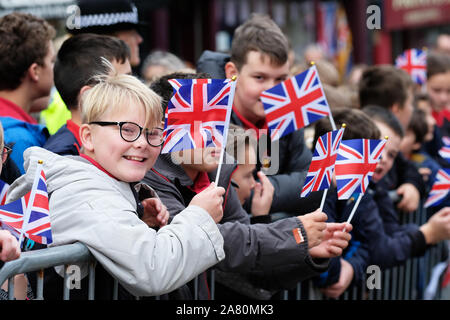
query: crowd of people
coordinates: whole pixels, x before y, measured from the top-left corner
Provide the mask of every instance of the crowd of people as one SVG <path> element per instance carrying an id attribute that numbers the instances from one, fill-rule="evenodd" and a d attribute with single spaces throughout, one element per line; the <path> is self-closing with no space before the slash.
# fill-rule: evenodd
<path id="1" fill-rule="evenodd" d="M 119 299 L 130 299 L 136 296 L 165 299 L 192 299 L 196 290 L 200 299 L 211 299 L 207 274 L 214 269 L 216 276 L 215 299 L 272 299 L 282 290 L 291 289 L 308 278 L 328 297 L 338 299 L 348 287 L 361 285 L 368 265 L 377 265 L 382 269 L 403 264 L 408 258 L 421 256 L 431 247 L 450 238 L 450 195 L 438 206 L 427 208 L 427 221 L 421 225 L 399 223 L 399 215 L 419 210 L 428 196 L 438 170 L 450 165 L 439 153 L 445 137 L 450 136 L 450 54 L 445 51 L 445 38 L 427 55 L 427 83 L 418 87 L 406 72 L 391 65 L 355 66 L 353 72 L 342 80 L 333 63 L 316 46 L 299 58 L 292 51 L 289 40 L 276 23 L 267 16 L 254 14 L 234 31 L 230 53 L 204 51 L 194 69 L 172 53 L 156 50 L 143 60 L 140 74 L 132 74 L 132 68 L 140 65 L 139 45 L 142 41 L 136 7 L 127 0 L 93 1 L 79 0 L 82 25 L 67 31 L 71 34 L 58 48 L 54 48 L 55 29 L 43 19 L 25 13 L 12 13 L 0 18 L 0 144 L 2 152 L 1 180 L 10 184 L 5 203 L 17 200 L 30 190 L 40 159 L 47 179 L 53 246 L 82 242 L 96 259 L 96 299 L 112 299 L 112 278 L 119 280 Z M 316 142 L 320 136 L 332 130 L 329 119 L 325 118 L 274 141 L 270 140 L 261 97 L 262 92 L 309 68 L 312 59 L 315 63 L 336 125 L 346 124 L 344 139 L 379 139 L 389 137 L 368 189 L 362 198 L 351 224 L 346 222 L 354 202 L 338 199 L 335 184 L 327 193 L 324 208 L 320 209 L 323 192 L 313 192 L 306 197 L 300 197 Z M 173 91 L 170 79 L 230 79 L 235 76 L 236 86 L 230 122 L 230 133 L 219 180 L 215 182 L 221 153 L 220 148 L 191 149 L 162 154 L 164 115 Z M 6 230 L 0 230 L 1 261 L 18 259 L 21 252 L 17 239 Z M 52 267 L 46 270 L 44 293 L 45 299 L 60 299 L 63 277 Z M 37 280 L 30 274 L 16 276 L 17 281 L 25 279 L 25 285 L 16 289 L 15 298 L 31 298 Z M 86 276 L 80 290 L 72 290 L 72 298 L 87 298 Z M 39 250 L 47 246 L 29 241 L 26 250 Z M 448 259 L 444 251 L 441 260 Z"/>

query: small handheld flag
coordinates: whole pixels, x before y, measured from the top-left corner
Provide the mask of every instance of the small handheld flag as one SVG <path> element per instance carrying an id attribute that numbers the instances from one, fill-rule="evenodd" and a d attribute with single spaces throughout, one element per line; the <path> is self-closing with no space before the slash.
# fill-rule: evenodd
<path id="1" fill-rule="evenodd" d="M 450 190 L 450 169 L 444 168 L 446 169 L 441 169 L 437 172 L 434 183 L 431 189 L 427 200 L 424 205 L 425 209 L 426 208 L 439 205 L 446 197 Z"/>
<path id="2" fill-rule="evenodd" d="M 272 140 L 276 140 L 286 135 L 302 128 L 324 117 L 331 115 L 331 111 L 321 84 L 316 66 L 313 65 L 305 71 L 284 81 L 268 90 L 262 92 L 260 96 L 263 104 L 268 126 Z"/>
<path id="3" fill-rule="evenodd" d="M 232 85 L 229 80 L 217 79 L 171 79 L 170 83 L 174 88 L 174 94 L 168 104 L 165 121 L 164 134 L 165 141 L 161 152 L 166 153 L 188 149 L 211 147 L 222 147 L 228 127 L 234 93 L 231 89 Z"/>
<path id="4" fill-rule="evenodd" d="M 411 77 L 414 82 L 422 86 L 426 81 L 427 57 L 427 50 L 411 49 L 405 51 L 395 59 L 395 65 L 397 68 L 405 70 Z"/>
<path id="5" fill-rule="evenodd" d="M 345 128 L 341 128 L 341 129 L 329 132 L 321 136 L 317 141 L 312 159 L 301 194 L 301 198 L 307 196 L 310 192 L 328 189 L 330 187 L 335 165 L 335 163 L 339 148 Z"/>
<path id="6" fill-rule="evenodd" d="M 352 140 L 343 140 L 340 145 L 336 161 L 335 168 L 338 195 L 338 199 L 348 199 L 355 193 L 360 193 L 364 194 L 374 171 L 378 163 L 387 140 L 354 139 Z"/>

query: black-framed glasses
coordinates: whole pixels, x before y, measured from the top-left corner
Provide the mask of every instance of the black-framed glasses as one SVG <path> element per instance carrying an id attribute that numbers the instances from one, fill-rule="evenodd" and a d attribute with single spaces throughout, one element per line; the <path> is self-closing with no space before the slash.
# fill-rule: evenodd
<path id="1" fill-rule="evenodd" d="M 97 121 L 93 121 L 88 124 L 96 124 L 102 126 L 118 125 L 119 131 L 122 139 L 128 142 L 133 142 L 137 140 L 141 135 L 142 131 L 145 131 L 145 136 L 147 141 L 150 146 L 157 147 L 163 145 L 163 129 L 157 127 L 150 129 L 145 129 L 139 125 L 133 122 L 119 122 Z"/>
<path id="2" fill-rule="evenodd" d="M 13 150 L 9 147 L 5 145 L 2 150 L 1 155 L 2 163 L 5 163 L 8 157 L 8 156 L 12 151 Z"/>

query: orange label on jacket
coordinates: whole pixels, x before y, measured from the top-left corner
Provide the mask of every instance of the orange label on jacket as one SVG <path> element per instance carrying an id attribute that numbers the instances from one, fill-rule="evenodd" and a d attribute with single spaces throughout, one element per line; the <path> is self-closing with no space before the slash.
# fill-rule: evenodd
<path id="1" fill-rule="evenodd" d="M 303 242 L 304 240 L 303 236 L 301 232 L 300 228 L 296 228 L 292 230 L 293 234 L 297 244 L 299 244 Z"/>

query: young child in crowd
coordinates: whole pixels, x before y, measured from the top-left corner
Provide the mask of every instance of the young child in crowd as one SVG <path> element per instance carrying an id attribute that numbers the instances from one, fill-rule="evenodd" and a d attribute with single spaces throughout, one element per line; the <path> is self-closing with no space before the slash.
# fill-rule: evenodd
<path id="1" fill-rule="evenodd" d="M 23 161 L 23 153 L 29 146 L 43 146 L 49 135 L 47 129 L 38 123 L 31 115 L 31 106 L 34 100 L 49 95 L 53 82 L 53 66 L 55 58 L 55 52 L 52 41 L 55 34 L 54 28 L 46 21 L 28 14 L 18 13 L 11 13 L 0 18 L 0 120 L 4 129 L 4 143 L 13 144 L 11 157 L 21 174 L 24 174 Z"/>
<path id="2" fill-rule="evenodd" d="M 222 217 L 222 196 L 224 190 L 211 184 L 202 192 L 195 196 L 187 207 L 168 225 L 168 211 L 151 189 L 138 183 L 154 163 L 159 153 L 162 142 L 162 130 L 158 128 L 162 117 L 159 97 L 132 75 L 115 75 L 96 78 L 96 84 L 82 95 L 82 124 L 80 128 L 81 156 L 61 156 L 37 147 L 29 148 L 25 153 L 25 174 L 10 187 L 7 202 L 13 201 L 24 195 L 33 181 L 38 160 L 42 160 L 49 194 L 49 208 L 54 246 L 78 242 L 85 244 L 103 269 L 96 270 L 96 282 L 105 271 L 118 280 L 124 294 L 121 298 L 128 298 L 132 295 L 145 296 L 158 295 L 176 289 L 192 279 L 199 273 L 220 261 L 224 258 L 223 239 L 216 225 Z M 96 285 L 96 299 L 111 299 L 111 292 L 100 294 L 106 287 Z M 137 200 L 141 200 L 143 211 L 138 211 Z"/>
<path id="3" fill-rule="evenodd" d="M 274 189 L 270 181 L 262 171 L 256 172 L 260 182 L 256 182 L 254 178 L 254 173 L 257 161 L 256 146 L 257 141 L 253 135 L 237 125 L 230 124 L 226 150 L 237 162 L 237 166 L 231 176 L 231 184 L 235 189 L 242 206 L 254 190 L 251 208 L 251 223 L 266 223 L 271 222 L 271 217 L 269 213 L 273 197 Z"/>
<path id="4" fill-rule="evenodd" d="M 368 189 L 362 198 L 351 222 L 354 227 L 352 233 L 352 239 L 342 258 L 333 258 L 328 271 L 317 280 L 317 285 L 322 288 L 324 294 L 330 297 L 337 298 L 351 285 L 361 286 L 368 265 L 374 264 L 383 269 L 402 264 L 409 258 L 423 255 L 428 246 L 450 237 L 450 208 L 443 209 L 422 226 L 412 225 L 399 225 L 398 215 L 384 185 L 378 183 L 390 168 L 397 154 L 401 138 L 392 130 L 384 130 L 377 128 L 371 119 L 375 118 L 373 111 L 367 116 L 359 110 L 343 108 L 334 112 L 333 116 L 337 127 L 346 122 L 346 127 L 343 140 L 360 138 L 371 139 L 382 139 L 388 134 L 389 138 L 383 152 L 382 157 L 374 173 Z M 338 200 L 336 190 L 332 188 L 328 191 L 324 209 L 330 221 L 347 221 L 356 199 L 344 200 Z M 315 139 L 331 130 L 331 124 L 326 119 L 317 121 Z M 396 130 L 403 130 L 395 117 L 382 107 L 376 109 L 385 115 L 384 122 L 394 123 Z"/>
<path id="5" fill-rule="evenodd" d="M 441 136 L 450 136 L 450 57 L 446 54 L 434 52 L 430 52 L 427 56 L 427 74 L 426 91 L 430 98 L 432 113 L 434 117 Z"/>
<path id="6" fill-rule="evenodd" d="M 58 52 L 54 68 L 54 79 L 55 85 L 62 99 L 67 107 L 71 112 L 71 119 L 54 134 L 47 141 L 43 147 L 48 150 L 61 155 L 78 155 L 81 147 L 81 143 L 79 135 L 79 128 L 81 124 L 81 114 L 80 97 L 85 90 L 89 88 L 89 85 L 93 85 L 92 80 L 94 75 L 103 74 L 109 71 L 101 59 L 105 59 L 110 62 L 118 73 L 131 74 L 131 68 L 129 60 L 130 53 L 127 45 L 121 40 L 117 38 L 108 36 L 92 34 L 80 34 L 67 39 L 62 45 Z"/>
<path id="7" fill-rule="evenodd" d="M 323 224 L 327 217 L 319 210 L 303 216 L 292 217 L 271 223 L 263 224 L 250 224 L 249 214 L 243 209 L 235 189 L 230 187 L 232 174 L 236 167 L 235 163 L 226 156 L 223 163 L 218 184 L 226 189 L 224 204 L 224 215 L 218 226 L 224 238 L 225 259 L 215 267 L 222 271 L 258 276 L 260 281 L 259 286 L 268 289 L 277 289 L 295 286 L 298 281 L 314 276 L 327 268 L 328 257 L 340 255 L 350 239 L 348 233 L 342 232 L 344 224 Z M 214 148 L 185 150 L 168 154 L 161 154 L 151 171 L 149 171 L 143 181 L 151 186 L 158 192 L 162 202 L 166 205 L 171 216 L 175 216 L 186 207 L 190 200 L 216 177 L 220 149 Z M 170 86 L 159 86 L 157 93 L 164 97 L 170 96 L 165 90 L 174 91 Z M 200 297 L 205 300 L 208 296 L 206 290 Z M 207 290 L 206 285 L 202 280 L 203 287 Z"/>
<path id="8" fill-rule="evenodd" d="M 400 123 L 404 131 L 407 129 L 413 112 L 413 83 L 409 75 L 404 70 L 398 69 L 390 65 L 377 65 L 366 68 L 362 75 L 359 87 L 359 96 L 361 108 L 372 105 L 382 107 L 393 113 Z M 402 199 L 397 204 L 397 208 L 402 211 L 409 212 L 417 210 L 421 201 L 426 195 L 425 184 L 420 174 L 414 164 L 406 159 L 400 152 L 395 160 L 393 168 L 388 174 L 389 181 L 388 188 L 391 190 L 396 190 L 398 195 Z"/>

